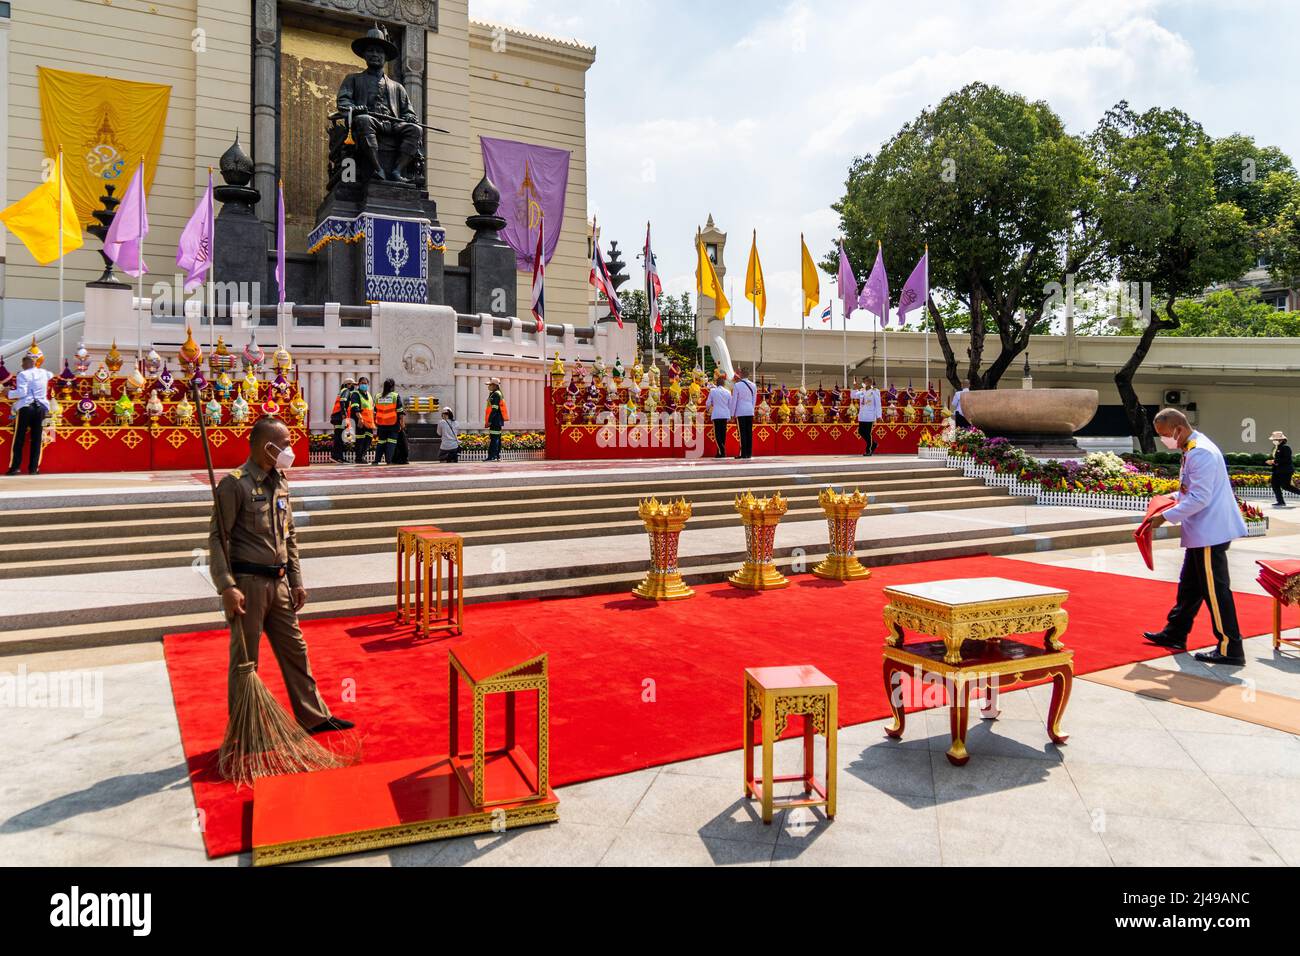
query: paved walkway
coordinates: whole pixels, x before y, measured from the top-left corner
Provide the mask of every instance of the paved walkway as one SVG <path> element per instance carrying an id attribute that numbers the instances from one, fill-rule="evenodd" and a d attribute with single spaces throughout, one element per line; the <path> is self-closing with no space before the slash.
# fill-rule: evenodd
<path id="1" fill-rule="evenodd" d="M 971 727 L 971 763 L 959 770 L 946 763 L 947 717 L 942 711 L 913 715 L 903 742 L 886 741 L 881 720 L 841 730 L 839 740 L 839 816 L 831 825 L 815 810 L 784 811 L 770 828 L 758 821 L 753 806 L 740 799 L 740 754 L 733 752 L 562 788 L 559 825 L 444 841 L 328 861 L 325 865 L 791 865 L 795 864 L 942 865 L 984 864 L 1167 865 L 1300 865 L 1300 740 L 1289 734 L 1078 680 L 1065 719 L 1072 740 L 1061 748 L 1045 741 L 1046 687 L 1004 694 L 1001 720 Z M 208 861 L 202 847 L 160 646 L 151 644 L 0 659 L 6 672 L 76 670 L 102 682 L 102 715 L 74 709 L 8 708 L 0 744 L 0 861 L 14 865 L 248 865 L 247 856 Z M 1218 673 L 1182 654 L 1158 664 L 1300 699 L 1300 655 L 1273 653 L 1267 636 L 1247 641 L 1248 667 Z M 1027 559 L 1148 576 L 1127 546 L 1027 555 Z M 1266 554 L 1300 557 L 1300 535 L 1283 534 L 1233 547 L 1233 576 L 1239 590 L 1251 590 L 1254 557 Z M 1177 577 L 1178 548 L 1158 545 L 1157 576 Z M 1296 529 L 1298 511 L 1271 512 L 1281 532 Z M 797 759 L 793 744 L 778 749 L 778 773 Z"/>

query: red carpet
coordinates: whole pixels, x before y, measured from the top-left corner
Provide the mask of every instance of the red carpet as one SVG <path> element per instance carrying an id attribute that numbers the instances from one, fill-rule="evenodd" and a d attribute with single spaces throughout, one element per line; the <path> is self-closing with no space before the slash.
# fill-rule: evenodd
<path id="1" fill-rule="evenodd" d="M 466 608 L 466 629 L 470 636 L 516 627 L 551 652 L 551 782 L 554 787 L 741 747 L 742 668 L 810 662 L 839 683 L 841 726 L 882 718 L 888 711 L 881 673 L 883 585 L 955 578 L 998 576 L 1068 589 L 1071 621 L 1063 642 L 1074 651 L 1078 674 L 1162 656 L 1167 652 L 1140 641 L 1141 630 L 1160 626 L 1176 592 L 1172 583 L 987 557 L 969 557 L 875 569 L 869 581 L 843 585 L 800 574 L 789 589 L 761 594 L 739 591 L 724 583 L 700 587 L 692 600 L 654 606 L 629 596 L 608 595 L 530 603 L 510 602 Z M 365 761 L 382 761 L 447 752 L 447 645 L 470 638 L 418 642 L 384 616 L 304 622 L 312 662 L 323 696 L 335 712 L 359 724 Z M 215 774 L 215 753 L 225 729 L 227 634 L 208 632 L 167 636 L 165 653 L 197 805 L 205 811 L 208 854 L 218 856 L 250 848 L 252 789 L 238 791 Z M 1242 634 L 1251 637 L 1271 630 L 1271 600 L 1239 593 L 1236 600 Z M 283 685 L 269 648 L 264 648 L 262 674 L 269 687 L 284 701 Z M 1200 615 L 1189 646 L 1200 647 L 1213 642 L 1206 612 Z M 343 702 L 346 688 L 355 688 L 354 702 Z"/>

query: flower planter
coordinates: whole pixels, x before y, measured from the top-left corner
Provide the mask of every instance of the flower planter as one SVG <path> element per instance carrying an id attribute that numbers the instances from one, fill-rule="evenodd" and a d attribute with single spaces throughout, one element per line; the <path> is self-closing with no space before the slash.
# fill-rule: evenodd
<path id="1" fill-rule="evenodd" d="M 1255 537 L 1266 536 L 1268 529 L 1268 520 L 1267 517 L 1260 521 L 1246 521 L 1247 537 Z"/>
<path id="2" fill-rule="evenodd" d="M 939 446 L 919 446 L 917 454 L 918 459 L 933 460 L 942 460 L 946 462 L 948 455 L 948 451 L 945 447 Z"/>

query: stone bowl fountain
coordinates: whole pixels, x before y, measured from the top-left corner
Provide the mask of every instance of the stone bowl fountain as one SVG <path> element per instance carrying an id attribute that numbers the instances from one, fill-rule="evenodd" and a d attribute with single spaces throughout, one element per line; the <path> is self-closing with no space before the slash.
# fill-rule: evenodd
<path id="1" fill-rule="evenodd" d="M 970 422 L 991 437 L 1004 437 L 1030 454 L 1040 457 L 1073 457 L 1080 453 L 1074 434 L 1087 425 L 1095 415 L 1099 404 L 1099 393 L 1093 389 L 1033 388 L 1029 389 L 999 389 L 971 391 L 962 396 L 962 412 Z"/>

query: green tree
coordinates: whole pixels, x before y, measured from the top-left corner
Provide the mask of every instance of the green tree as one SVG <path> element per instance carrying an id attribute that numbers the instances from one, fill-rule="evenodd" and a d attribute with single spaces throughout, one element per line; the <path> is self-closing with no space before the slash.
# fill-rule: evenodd
<path id="1" fill-rule="evenodd" d="M 1178 328 L 1179 320 L 1175 307 L 1178 297 L 1193 295 L 1213 284 L 1238 278 L 1251 266 L 1253 234 L 1241 207 L 1218 196 L 1215 160 L 1210 136 L 1181 110 L 1155 108 L 1139 114 L 1122 101 L 1106 113 L 1089 140 L 1100 176 L 1096 200 L 1099 225 L 1107 256 L 1122 279 L 1150 284 L 1150 298 L 1164 305 L 1144 308 L 1150 315 L 1126 364 L 1113 376 L 1133 432 L 1145 453 L 1154 451 L 1154 432 L 1131 383 L 1158 333 Z M 1230 180 L 1228 194 L 1240 184 Z"/>
<path id="2" fill-rule="evenodd" d="M 1064 283 L 1066 275 L 1088 276 L 1097 264 L 1098 243 L 1093 222 L 1094 167 L 1081 141 L 1067 133 L 1061 120 L 1048 106 L 979 82 L 949 95 L 907 124 L 877 154 L 856 158 L 850 167 L 843 198 L 835 205 L 851 264 L 858 275 L 867 275 L 881 241 L 891 276 L 905 277 L 929 241 L 931 289 L 963 305 L 971 335 L 965 383 L 972 389 L 992 388 L 1028 344 L 1031 333 L 1041 325 L 1048 302 L 1046 290 L 1050 283 Z M 927 308 L 944 356 L 947 379 L 955 389 L 963 386 L 944 314 L 932 296 Z M 984 349 L 986 334 L 997 334 L 1001 353 L 985 368 Z M 822 264 L 834 275 L 837 249 Z"/>
<path id="3" fill-rule="evenodd" d="M 1175 307 L 1179 325 L 1163 334 L 1171 336 L 1200 337 L 1300 337 L 1300 313 L 1279 311 L 1270 304 L 1261 301 L 1259 291 L 1253 287 L 1238 290 L 1226 289 L 1210 292 L 1202 299 L 1180 300 Z"/>

